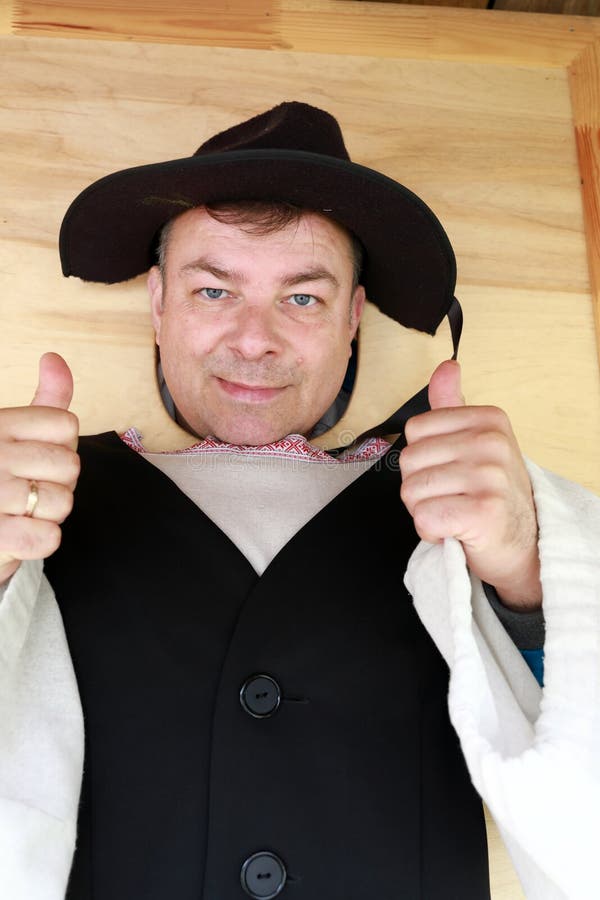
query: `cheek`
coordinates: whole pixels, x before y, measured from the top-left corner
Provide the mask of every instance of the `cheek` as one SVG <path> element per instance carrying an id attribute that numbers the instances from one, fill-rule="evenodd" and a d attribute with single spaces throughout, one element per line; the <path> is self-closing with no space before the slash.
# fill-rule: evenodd
<path id="1" fill-rule="evenodd" d="M 334 332 L 326 336 L 321 336 L 312 342 L 311 347 L 305 346 L 305 353 L 297 355 L 297 361 L 305 374 L 305 381 L 310 383 L 320 393 L 324 394 L 335 390 L 336 384 L 342 381 L 347 367 L 350 354 L 350 337 L 340 339 L 340 332 Z"/>
<path id="2" fill-rule="evenodd" d="M 175 359 L 192 356 L 203 356 L 211 352 L 219 343 L 221 333 L 214 322 L 206 323 L 201 322 L 198 315 L 190 313 L 174 317 L 163 317 L 160 333 L 160 345 L 163 351 L 171 353 Z"/>

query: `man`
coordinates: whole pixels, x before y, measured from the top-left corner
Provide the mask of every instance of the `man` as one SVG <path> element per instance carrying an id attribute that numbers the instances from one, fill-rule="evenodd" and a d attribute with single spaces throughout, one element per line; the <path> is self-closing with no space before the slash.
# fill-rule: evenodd
<path id="1" fill-rule="evenodd" d="M 73 898 L 246 897 L 488 897 L 484 821 L 445 707 L 449 673 L 401 584 L 405 569 L 417 609 L 471 701 L 468 667 L 485 660 L 478 686 L 497 688 L 491 705 L 485 700 L 454 720 L 476 787 L 489 799 L 479 771 L 491 725 L 506 706 L 514 734 L 495 736 L 494 753 L 515 756 L 530 744 L 538 690 L 488 603 L 510 631 L 540 626 L 542 597 L 536 504 L 529 471 L 502 411 L 464 405 L 457 363 L 447 361 L 431 376 L 428 407 L 410 418 L 393 449 L 401 449 L 399 472 L 388 444 L 371 435 L 340 455 L 319 454 L 309 441 L 347 403 L 347 369 L 366 294 L 400 322 L 430 332 L 453 306 L 454 260 L 440 225 L 421 202 L 399 185 L 349 162 L 335 120 L 303 104 L 285 104 L 211 139 L 190 159 L 111 175 L 77 198 L 62 224 L 61 253 L 65 273 L 105 281 L 122 280 L 150 267 L 148 284 L 166 402 L 195 445 L 187 454 L 147 454 L 136 432 L 83 439 L 78 447 L 82 465 L 73 512 L 69 515 L 78 472 L 77 423 L 68 409 L 72 383 L 67 364 L 54 354 L 44 357 L 32 407 L 1 412 L 3 493 L 0 529 L 4 616 L 15 633 L 27 610 L 32 622 L 11 671 L 16 688 L 6 703 L 24 743 L 21 755 L 7 754 L 18 777 L 10 896 L 42 897 L 44 877 L 55 895 Z M 522 875 L 547 896 L 561 896 L 563 872 L 538 855 L 535 839 L 548 839 L 540 816 L 525 838 L 515 829 Z M 49 679 L 61 726 L 44 727 L 20 699 L 44 683 L 35 669 L 40 634 L 57 643 Z M 83 710 L 86 746 L 76 854 L 72 834 L 81 781 L 81 724 L 54 602 L 59 606 Z M 56 774 L 50 787 L 36 767 L 30 733 L 49 743 Z M 582 522 L 597 526 L 597 504 L 573 490 Z M 464 560 L 470 571 L 467 630 L 461 630 Z M 22 561 L 45 559 L 50 586 Z M 514 779 L 490 797 L 499 804 L 520 786 Z M 24 821 L 22 801 L 52 821 Z M 480 628 L 485 639 L 481 654 L 467 643 Z M 576 534 L 576 552 L 587 564 L 585 535 Z M 35 866 L 25 866 L 26 847 L 33 848 Z M 470 600 L 481 619 L 471 626 Z"/>

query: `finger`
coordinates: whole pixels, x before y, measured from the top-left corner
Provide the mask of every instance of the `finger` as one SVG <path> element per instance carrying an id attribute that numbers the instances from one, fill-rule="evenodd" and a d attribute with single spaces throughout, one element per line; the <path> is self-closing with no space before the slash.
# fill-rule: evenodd
<path id="1" fill-rule="evenodd" d="M 510 435 L 496 429 L 477 431 L 467 429 L 443 434 L 437 433 L 414 440 L 401 450 L 399 462 L 402 478 L 406 479 L 418 471 L 457 462 L 469 463 L 474 466 L 487 464 L 510 465 L 514 447 L 514 443 Z"/>
<path id="2" fill-rule="evenodd" d="M 60 546 L 61 534 L 60 526 L 54 522 L 26 517 L 19 517 L 7 515 L 0 515 L 0 545 L 3 549 L 0 555 L 0 566 L 14 559 L 41 559 L 51 555 Z"/>
<path id="3" fill-rule="evenodd" d="M 405 428 L 405 435 L 408 443 L 414 443 L 430 436 L 444 435 L 471 429 L 475 432 L 496 430 L 512 436 L 512 429 L 507 415 L 502 409 L 492 406 L 461 406 L 463 407 L 442 408 L 420 414 L 409 419 Z"/>
<path id="4" fill-rule="evenodd" d="M 3 470 L 11 476 L 28 480 L 47 481 L 65 485 L 74 488 L 80 469 L 80 460 L 78 454 L 73 450 L 60 444 L 50 444 L 33 441 L 12 441 L 3 444 L 2 449 Z"/>
<path id="5" fill-rule="evenodd" d="M 431 376 L 428 393 L 430 406 L 432 410 L 444 408 L 453 408 L 465 405 L 465 400 L 461 388 L 461 370 L 458 362 L 454 360 L 446 360 L 439 365 Z"/>
<path id="6" fill-rule="evenodd" d="M 62 357 L 55 353 L 46 353 L 40 358 L 39 367 L 39 376 L 37 388 L 31 404 L 33 406 L 46 406 L 67 410 L 71 402 L 73 393 L 73 377 L 68 365 Z"/>
<path id="7" fill-rule="evenodd" d="M 502 499 L 491 495 L 471 496 L 463 494 L 425 499 L 416 504 L 412 513 L 416 531 L 422 539 L 434 544 L 448 537 L 453 537 L 462 542 L 466 549 L 479 550 L 482 541 L 494 541 L 493 528 L 482 529 L 482 521 L 491 522 L 501 522 L 504 508 Z"/>
<path id="8" fill-rule="evenodd" d="M 495 494 L 499 496 L 506 496 L 508 488 L 507 470 L 497 464 L 475 466 L 462 462 L 454 462 L 447 465 L 443 465 L 428 469 L 420 470 L 402 481 L 401 488 L 401 497 L 411 515 L 418 503 L 426 500 L 456 495 L 468 495 L 474 497 L 485 494 Z"/>
<path id="9" fill-rule="evenodd" d="M 54 444 L 60 444 L 75 450 L 78 442 L 79 424 L 77 417 L 71 412 L 56 408 L 46 407 L 29 406 L 17 408 L 6 408 L 1 410 L 0 431 L 0 440 L 21 442 L 29 440 Z"/>
<path id="10" fill-rule="evenodd" d="M 32 514 L 33 518 L 62 523 L 72 510 L 73 502 L 73 491 L 65 485 L 42 481 L 37 483 L 38 500 Z M 0 513 L 16 516 L 24 516 L 26 511 L 30 493 L 31 481 L 19 478 L 11 478 L 0 481 Z"/>

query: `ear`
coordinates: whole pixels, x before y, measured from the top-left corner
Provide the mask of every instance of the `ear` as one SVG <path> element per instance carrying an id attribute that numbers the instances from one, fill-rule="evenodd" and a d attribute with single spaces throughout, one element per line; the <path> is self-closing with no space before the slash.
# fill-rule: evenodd
<path id="1" fill-rule="evenodd" d="M 147 281 L 147 286 L 150 299 L 152 320 L 156 338 L 156 344 L 159 345 L 160 328 L 162 319 L 163 309 L 163 282 L 161 273 L 158 266 L 153 266 L 149 271 Z"/>
<path id="2" fill-rule="evenodd" d="M 355 337 L 363 311 L 366 297 L 364 286 L 358 285 L 355 289 L 352 299 L 350 309 L 350 328 L 351 332 L 350 337 L 351 341 Z"/>

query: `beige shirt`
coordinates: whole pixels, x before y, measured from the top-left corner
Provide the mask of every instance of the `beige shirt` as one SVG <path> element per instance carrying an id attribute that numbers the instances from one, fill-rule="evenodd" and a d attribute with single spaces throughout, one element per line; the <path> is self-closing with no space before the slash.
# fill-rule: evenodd
<path id="1" fill-rule="evenodd" d="M 217 524 L 245 556 L 260 576 L 274 557 L 301 527 L 329 503 L 333 498 L 373 465 L 373 460 L 343 463 L 339 461 L 323 462 L 283 457 L 205 451 L 197 454 L 144 453 L 144 457 L 164 473 Z"/>

